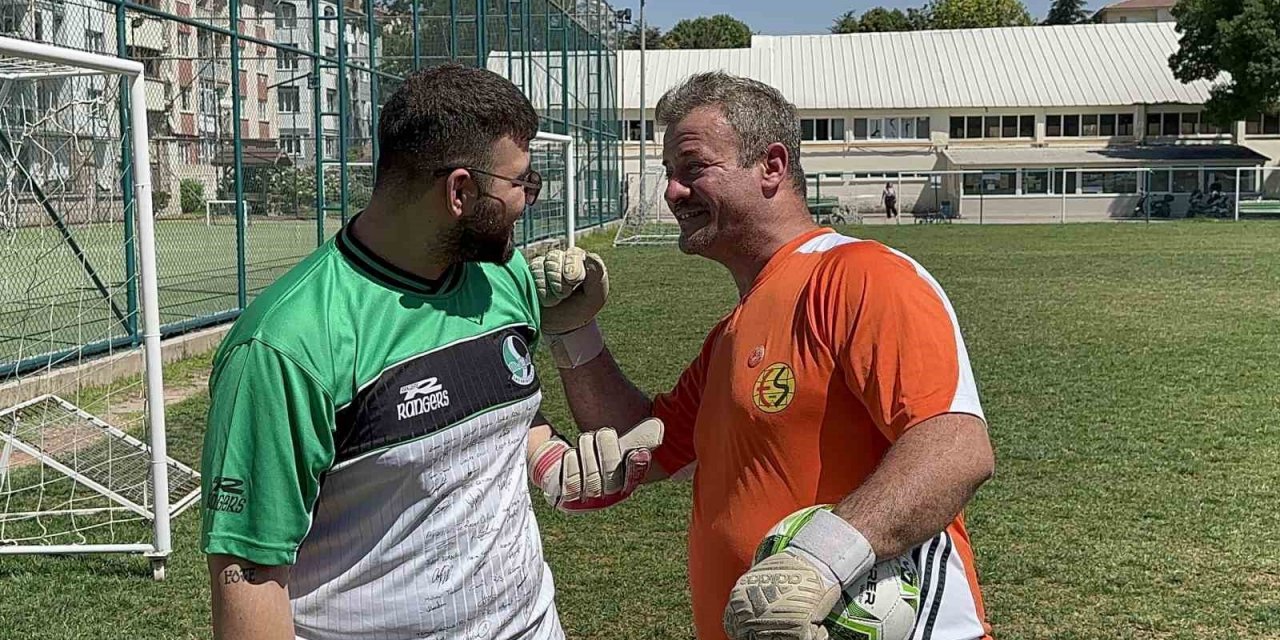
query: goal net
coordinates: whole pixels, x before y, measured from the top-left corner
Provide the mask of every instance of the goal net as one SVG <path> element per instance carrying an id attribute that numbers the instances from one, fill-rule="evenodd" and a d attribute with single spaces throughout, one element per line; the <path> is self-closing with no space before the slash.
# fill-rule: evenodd
<path id="1" fill-rule="evenodd" d="M 623 200 L 625 208 L 623 220 L 615 236 L 615 245 L 675 244 L 679 237 L 679 227 L 664 198 L 666 179 L 664 171 L 660 168 L 642 173 L 628 173 L 624 182 Z"/>
<path id="2" fill-rule="evenodd" d="M 530 144 L 531 166 L 542 176 L 542 184 L 538 199 L 534 206 L 522 216 L 515 229 L 515 242 L 526 247 L 541 244 L 554 244 L 562 246 L 574 246 L 575 242 L 578 208 L 577 184 L 578 172 L 575 140 L 569 136 L 540 132 Z"/>
<path id="3" fill-rule="evenodd" d="M 167 455 L 159 343 L 159 314 L 145 91 L 142 63 L 0 36 L 0 265 L 0 425 L 0 554 L 115 552 L 143 553 L 152 559 L 156 578 L 163 578 L 163 562 L 170 550 L 169 518 L 198 499 L 199 475 Z"/>

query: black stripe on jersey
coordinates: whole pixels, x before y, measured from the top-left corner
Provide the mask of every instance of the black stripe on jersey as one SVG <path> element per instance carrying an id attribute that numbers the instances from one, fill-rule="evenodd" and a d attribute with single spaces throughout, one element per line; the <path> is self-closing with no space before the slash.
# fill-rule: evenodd
<path id="1" fill-rule="evenodd" d="M 922 579 L 920 590 L 921 598 L 915 628 L 920 629 L 920 621 L 928 617 L 929 608 L 933 603 L 930 597 L 932 595 L 930 590 L 933 582 L 933 576 L 932 563 L 939 540 L 936 536 L 927 543 L 916 548 L 916 563 Z"/>
<path id="2" fill-rule="evenodd" d="M 944 531 L 941 535 L 943 546 L 939 561 L 935 591 L 933 598 L 933 605 L 930 609 L 923 631 L 922 640 L 930 640 L 938 614 L 942 606 L 942 601 L 944 593 L 948 568 L 949 557 L 952 549 L 952 544 L 949 534 Z"/>
<path id="3" fill-rule="evenodd" d="M 531 397 L 539 391 L 540 384 L 534 370 L 529 345 L 535 334 L 530 326 L 516 326 L 466 340 L 401 363 L 386 370 L 372 383 L 359 390 L 352 402 L 336 413 L 335 464 L 351 460 L 366 453 L 430 435 L 477 414 Z"/>

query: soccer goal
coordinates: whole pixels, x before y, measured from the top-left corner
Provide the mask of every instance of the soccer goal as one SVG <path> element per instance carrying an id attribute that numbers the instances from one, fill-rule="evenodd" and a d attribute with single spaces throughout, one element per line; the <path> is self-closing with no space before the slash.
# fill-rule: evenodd
<path id="1" fill-rule="evenodd" d="M 198 500 L 199 474 L 167 455 L 160 346 L 160 325 L 145 86 L 142 63 L 0 36 L 0 265 L 0 441 L 0 554 L 138 553 L 150 558 L 155 579 L 164 579 L 164 561 L 171 551 L 170 518 Z"/>
<path id="2" fill-rule="evenodd" d="M 207 200 L 205 204 L 206 212 L 206 226 L 236 226 L 235 216 L 237 200 Z M 240 210 L 247 227 L 249 221 L 250 205 L 246 202 L 240 202 Z"/>
<path id="3" fill-rule="evenodd" d="M 516 242 L 527 246 L 540 243 L 555 243 L 570 247 L 576 245 L 578 197 L 577 193 L 578 171 L 575 139 L 571 136 L 544 132 L 539 132 L 530 144 L 531 166 L 541 174 L 543 182 L 538 201 L 521 219 L 516 230 Z"/>
<path id="4" fill-rule="evenodd" d="M 666 179 L 664 171 L 659 168 L 642 173 L 631 173 L 626 176 L 623 187 L 624 216 L 615 236 L 614 246 L 637 245 L 666 245 L 675 244 L 679 237 L 679 227 L 664 198 Z"/>

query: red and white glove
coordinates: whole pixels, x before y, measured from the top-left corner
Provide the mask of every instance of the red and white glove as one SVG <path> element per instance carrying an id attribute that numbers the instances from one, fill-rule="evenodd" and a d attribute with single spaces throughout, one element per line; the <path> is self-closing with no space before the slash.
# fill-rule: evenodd
<path id="1" fill-rule="evenodd" d="M 539 487 L 550 504 L 562 512 L 577 513 L 606 508 L 629 497 L 646 477 L 652 460 L 652 451 L 662 443 L 663 423 L 655 418 L 649 418 L 635 426 L 619 437 L 613 428 L 603 428 L 579 434 L 577 449 L 558 436 L 553 436 L 537 448 L 529 458 L 529 471 L 532 482 Z"/>

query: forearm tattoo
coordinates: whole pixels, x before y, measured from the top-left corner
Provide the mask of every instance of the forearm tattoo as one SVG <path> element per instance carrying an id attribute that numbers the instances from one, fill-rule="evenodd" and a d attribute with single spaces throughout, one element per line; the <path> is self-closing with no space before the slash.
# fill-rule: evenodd
<path id="1" fill-rule="evenodd" d="M 229 568 L 223 571 L 223 585 L 230 585 L 239 583 L 258 584 L 257 567 L 241 567 L 239 568 Z"/>

